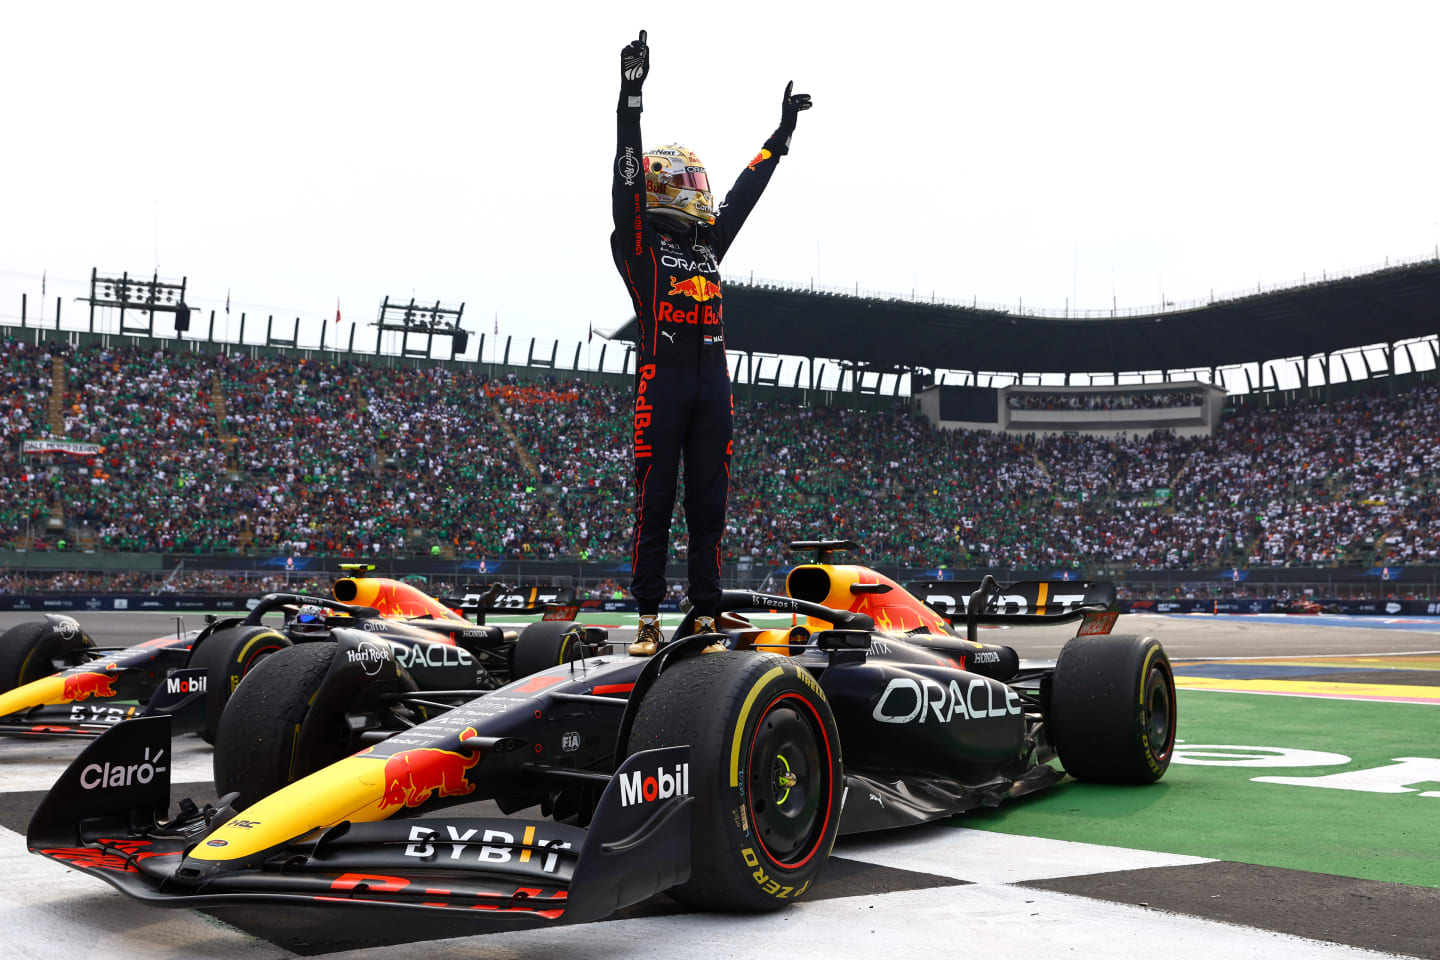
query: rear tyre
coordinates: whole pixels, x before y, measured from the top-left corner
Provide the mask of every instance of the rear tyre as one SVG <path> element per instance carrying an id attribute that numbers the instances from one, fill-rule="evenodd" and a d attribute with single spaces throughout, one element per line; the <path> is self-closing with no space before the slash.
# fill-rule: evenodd
<path id="1" fill-rule="evenodd" d="M 94 641 L 71 619 L 60 621 L 33 621 L 19 624 L 0 634 L 0 692 L 5 692 L 70 667 L 93 659 Z"/>
<path id="2" fill-rule="evenodd" d="M 308 643 L 281 649 L 259 662 L 245 683 L 237 688 L 222 715 L 215 735 L 213 764 L 217 792 L 222 796 L 233 790 L 241 794 L 234 808 L 240 810 L 312 771 L 294 769 L 295 745 L 310 704 L 332 662 L 337 647 L 331 643 Z M 336 736 L 334 756 L 324 762 L 333 762 L 351 753 L 347 738 Z"/>
<path id="3" fill-rule="evenodd" d="M 213 745 L 224 708 L 243 678 L 263 660 L 278 651 L 291 646 L 291 641 L 281 633 L 262 625 L 239 625 L 218 630 L 201 640 L 192 653 L 187 664 L 189 669 L 205 669 L 207 678 L 205 724 L 199 735 Z"/>
<path id="4" fill-rule="evenodd" d="M 803 896 L 823 867 L 838 832 L 843 779 L 839 737 L 829 706 L 814 679 L 783 655 L 727 652 L 696 655 L 666 668 L 638 706 L 627 753 L 689 743 L 692 782 L 691 879 L 667 892 L 679 901 L 703 909 L 766 911 L 779 909 Z"/>
<path id="5" fill-rule="evenodd" d="M 525 627 L 517 639 L 513 649 L 511 680 L 520 679 L 548 668 L 581 658 L 586 638 L 585 629 L 582 624 L 562 621 L 539 621 Z"/>
<path id="6" fill-rule="evenodd" d="M 1047 729 L 1066 772 L 1080 780 L 1121 784 L 1144 784 L 1160 780 L 1171 761 L 1176 733 L 1176 695 L 1172 668 L 1162 645 L 1153 638 L 1113 636 L 1071 638 L 1062 649 L 1051 684 Z"/>

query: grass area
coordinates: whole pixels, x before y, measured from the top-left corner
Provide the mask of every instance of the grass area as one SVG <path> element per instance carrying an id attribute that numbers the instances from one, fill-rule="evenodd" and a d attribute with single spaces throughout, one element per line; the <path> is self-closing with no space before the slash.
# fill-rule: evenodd
<path id="1" fill-rule="evenodd" d="M 1349 757 L 1349 762 L 1314 766 L 1206 766 L 1175 762 L 1160 783 L 1139 788 L 1067 782 L 1053 790 L 991 810 L 972 813 L 951 821 L 954 825 L 1013 834 L 1129 847 L 1440 888 L 1440 796 L 1422 796 L 1423 792 L 1440 791 L 1440 781 L 1403 784 L 1404 792 L 1374 792 L 1255 782 L 1259 776 L 1320 777 L 1343 772 L 1392 766 L 1398 757 L 1440 757 L 1440 712 L 1432 706 L 1181 691 L 1178 696 L 1180 751 L 1200 745 L 1250 746 L 1324 751 Z M 1428 773 L 1440 776 L 1438 763 Z"/>

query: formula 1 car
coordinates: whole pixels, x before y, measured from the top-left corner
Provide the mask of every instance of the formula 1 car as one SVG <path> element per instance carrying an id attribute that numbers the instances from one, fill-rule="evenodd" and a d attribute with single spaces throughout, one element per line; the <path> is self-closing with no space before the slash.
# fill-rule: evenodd
<path id="1" fill-rule="evenodd" d="M 489 691 L 407 692 L 393 651 L 360 631 L 339 628 L 335 644 L 294 646 L 270 657 L 241 685 L 222 719 L 216 746 L 218 808 L 186 803 L 168 820 L 167 718 L 123 722 L 87 748 L 44 798 L 28 828 L 28 848 L 153 904 L 207 907 L 247 902 L 398 908 L 490 918 L 595 919 L 661 890 L 703 909 L 780 909 L 807 894 L 838 835 L 931 821 L 1050 787 L 1064 778 L 1145 785 L 1165 774 L 1176 739 L 1176 697 L 1169 659 L 1153 638 L 1112 636 L 1114 587 L 1106 583 L 1017 584 L 999 591 L 990 577 L 943 615 L 900 585 L 864 567 L 828 562 L 848 541 L 806 541 L 818 559 L 790 570 L 784 595 L 725 590 L 721 633 L 690 635 L 691 615 L 654 657 L 585 656 Z M 1014 649 L 973 639 L 981 622 L 1063 623 L 1083 621 L 1056 661 L 1021 661 Z M 426 720 L 392 733 L 370 722 L 385 704 L 433 712 Z M 412 816 L 481 798 L 494 801 L 504 816 Z M 790 613 L 789 628 L 755 628 L 740 611 Z M 297 771 L 309 774 L 263 797 L 265 790 Z"/>
<path id="2" fill-rule="evenodd" d="M 552 597 L 563 605 L 537 603 L 537 590 L 523 597 L 505 593 L 498 583 L 472 603 L 462 600 L 438 601 L 408 583 L 353 575 L 335 580 L 332 599 L 287 593 L 270 594 L 258 600 L 245 617 L 209 618 L 206 626 L 124 648 L 100 648 L 71 616 L 55 614 L 13 627 L 0 636 L 0 735 L 25 736 L 93 737 L 126 718 L 164 714 L 174 716 L 174 733 L 196 732 L 212 743 L 226 702 L 241 681 L 263 659 L 293 644 L 331 639 L 333 628 L 355 628 L 390 646 L 413 689 L 494 688 L 517 677 L 581 654 L 586 629 L 572 622 L 576 609 L 568 596 Z M 522 637 L 484 622 L 486 613 L 503 611 L 513 613 L 545 612 L 546 620 L 528 627 Z M 326 612 L 318 622 L 302 624 L 289 617 L 280 631 L 262 622 L 266 615 L 279 611 L 291 613 L 308 604 Z M 473 613 L 475 622 L 464 619 L 456 610 Z"/>
<path id="3" fill-rule="evenodd" d="M 63 614 L 45 614 L 43 620 L 21 623 L 0 635 L 0 735 L 31 737 L 94 737 L 127 718 L 165 712 L 180 702 L 189 707 L 176 732 L 197 731 L 212 740 L 219 713 L 207 720 L 204 710 L 194 710 L 209 689 L 228 691 L 262 658 L 291 643 L 283 633 L 257 623 L 249 626 L 237 618 L 209 622 L 202 629 L 186 629 L 178 616 L 176 633 L 127 647 L 99 647 L 74 618 Z"/>
<path id="4" fill-rule="evenodd" d="M 1280 598 L 1275 601 L 1272 609 L 1274 613 L 1294 615 L 1316 615 L 1324 613 L 1341 613 L 1341 607 L 1336 603 L 1325 604 L 1305 598 L 1292 599 L 1288 598 Z"/>

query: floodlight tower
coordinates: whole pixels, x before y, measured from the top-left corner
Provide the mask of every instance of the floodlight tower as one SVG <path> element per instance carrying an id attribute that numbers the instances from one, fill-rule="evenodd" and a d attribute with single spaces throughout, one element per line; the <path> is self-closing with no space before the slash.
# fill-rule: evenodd
<path id="1" fill-rule="evenodd" d="M 379 355 L 383 332 L 388 330 L 401 333 L 401 356 L 409 358 L 430 358 L 434 336 L 451 336 L 451 357 L 464 354 L 468 344 L 468 332 L 461 327 L 464 304 L 454 307 L 445 307 L 437 300 L 433 305 L 417 304 L 413 297 L 406 303 L 390 303 L 388 296 L 382 302 L 378 320 L 373 324 L 381 333 L 377 334 L 376 355 Z M 411 334 L 425 335 L 424 350 L 409 347 Z"/>
<path id="2" fill-rule="evenodd" d="M 172 313 L 177 334 L 189 329 L 190 309 L 185 302 L 186 278 L 182 278 L 178 283 L 159 279 L 157 270 L 150 278 L 132 277 L 126 272 L 119 275 L 99 275 L 98 269 L 92 268 L 90 296 L 80 300 L 90 303 L 89 332 L 94 333 L 95 307 L 119 308 L 120 312 L 120 334 L 153 336 L 155 313 Z M 137 319 L 133 324 L 127 324 L 127 310 L 144 318 L 143 326 Z"/>

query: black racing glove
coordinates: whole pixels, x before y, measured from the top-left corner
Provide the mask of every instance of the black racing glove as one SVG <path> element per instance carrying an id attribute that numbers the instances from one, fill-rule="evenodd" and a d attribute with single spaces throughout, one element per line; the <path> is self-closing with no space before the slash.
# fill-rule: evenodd
<path id="1" fill-rule="evenodd" d="M 800 112 L 810 109 L 813 104 L 809 94 L 792 94 L 793 81 L 787 83 L 782 104 L 782 119 L 779 129 L 787 139 L 794 130 L 796 125 L 796 120 Z"/>
<path id="2" fill-rule="evenodd" d="M 649 54 L 646 31 L 641 29 L 637 40 L 631 42 L 621 51 L 621 90 L 624 95 L 639 96 L 645 78 L 649 70 Z"/>

